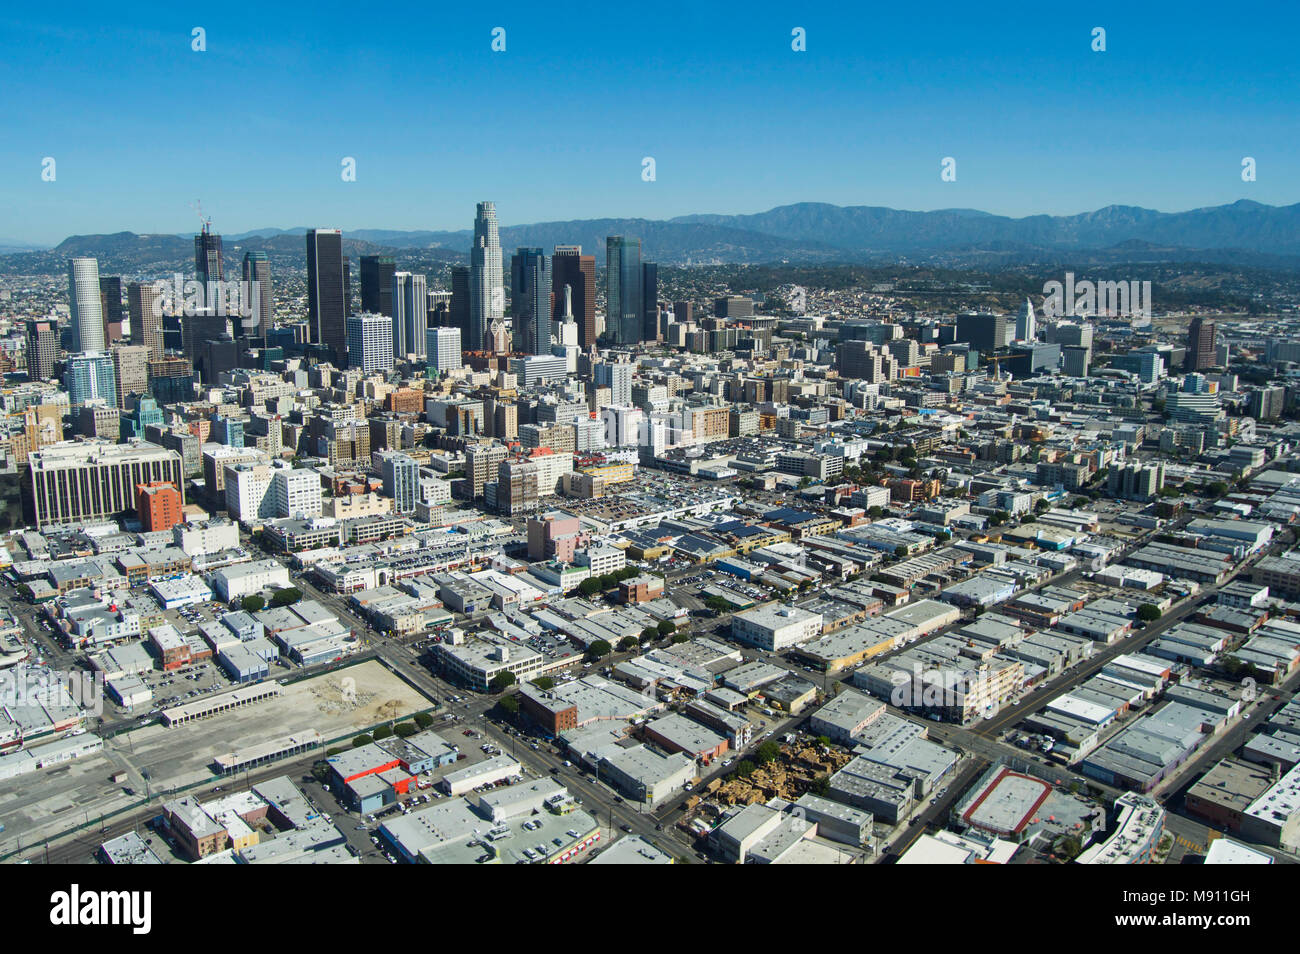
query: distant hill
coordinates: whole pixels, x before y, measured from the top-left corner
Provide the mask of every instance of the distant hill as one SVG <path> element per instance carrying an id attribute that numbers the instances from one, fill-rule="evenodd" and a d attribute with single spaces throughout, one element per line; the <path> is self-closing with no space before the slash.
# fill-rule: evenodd
<path id="1" fill-rule="evenodd" d="M 878 207 L 844 207 L 822 203 L 800 203 L 746 215 L 687 215 L 668 220 L 605 218 L 501 227 L 501 243 L 507 254 L 518 246 L 552 247 L 559 244 L 579 244 L 602 265 L 606 235 L 640 237 L 645 260 L 687 265 L 780 263 L 825 264 L 907 261 L 957 267 L 1002 267 L 1036 263 L 1110 264 L 1193 261 L 1282 269 L 1300 268 L 1300 204 L 1280 208 L 1244 200 L 1228 205 L 1171 213 L 1117 205 L 1078 215 L 1012 218 L 964 208 L 921 212 Z M 96 255 L 107 274 L 192 269 L 193 247 L 191 236 L 121 234 L 72 236 L 50 251 L 13 251 L 0 256 L 0 272 L 62 269 L 71 255 Z M 348 256 L 400 252 L 399 259 L 434 265 L 467 261 L 472 231 L 415 231 L 361 229 L 345 232 L 344 245 Z M 223 235 L 228 262 L 235 264 L 245 248 L 267 251 L 276 267 L 302 269 L 305 261 L 303 227 Z"/>

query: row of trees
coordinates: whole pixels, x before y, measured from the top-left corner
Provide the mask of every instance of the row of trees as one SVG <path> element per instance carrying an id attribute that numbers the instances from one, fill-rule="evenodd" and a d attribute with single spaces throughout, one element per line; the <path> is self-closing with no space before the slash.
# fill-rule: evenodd
<path id="1" fill-rule="evenodd" d="M 433 717 L 427 712 L 418 712 L 413 715 L 410 720 L 399 722 L 394 725 L 379 725 L 369 733 L 363 733 L 356 736 L 351 741 L 352 747 L 357 748 L 391 737 L 407 738 L 431 727 L 434 721 Z M 324 756 L 328 758 L 341 753 L 344 749 L 335 747 L 327 750 Z"/>
<path id="2" fill-rule="evenodd" d="M 579 584 L 579 589 L 582 594 L 589 597 L 610 589 L 622 581 L 636 576 L 640 571 L 633 567 L 624 567 L 626 568 L 596 577 L 590 577 Z"/>

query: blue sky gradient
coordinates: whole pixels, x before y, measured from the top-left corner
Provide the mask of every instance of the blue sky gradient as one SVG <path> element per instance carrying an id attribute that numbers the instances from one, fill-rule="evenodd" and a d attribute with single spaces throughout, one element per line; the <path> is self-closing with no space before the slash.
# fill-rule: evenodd
<path id="1" fill-rule="evenodd" d="M 897 9 L 781 3 L 421 4 L 266 4 L 241 13 L 158 4 L 9 6 L 0 15 L 0 238 L 53 244 L 74 232 L 192 232 L 197 198 L 219 232 L 295 226 L 414 229 L 469 229 L 477 199 L 494 198 L 503 224 L 582 218 L 754 212 L 799 200 L 916 209 L 964 207 L 1010 215 L 1069 214 L 1121 203 L 1172 211 L 1249 199 L 1276 205 L 1300 201 L 1294 41 L 1300 8 L 1284 5 L 1098 3 L 1089 5 L 912 3 Z M 940 160 L 957 158 L 957 182 L 940 182 Z M 1240 180 L 1241 157 L 1257 159 L 1258 182 Z M 807 30 L 807 53 L 790 50 L 791 28 Z M 357 182 L 341 181 L 340 160 L 356 158 Z M 191 51 L 191 28 L 207 30 L 207 52 Z M 1107 29 L 1107 52 L 1090 50 L 1094 26 Z M 57 181 L 41 181 L 41 159 L 56 158 Z M 656 158 L 657 181 L 641 181 L 643 156 Z M 506 52 L 491 52 L 491 30 L 506 28 Z"/>

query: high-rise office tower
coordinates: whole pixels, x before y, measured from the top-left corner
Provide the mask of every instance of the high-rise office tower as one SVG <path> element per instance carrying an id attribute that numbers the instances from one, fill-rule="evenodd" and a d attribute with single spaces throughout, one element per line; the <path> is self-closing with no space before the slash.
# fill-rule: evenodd
<path id="1" fill-rule="evenodd" d="M 253 314 L 245 320 L 248 324 L 241 333 L 243 337 L 256 337 L 265 338 L 271 327 L 274 311 L 273 290 L 269 260 L 266 252 L 256 251 L 247 251 L 244 256 L 242 268 L 243 272 L 242 276 L 251 299 L 251 309 Z"/>
<path id="2" fill-rule="evenodd" d="M 607 261 L 606 282 L 606 336 L 613 344 L 630 345 L 641 341 L 643 322 L 643 274 L 640 258 L 640 239 L 627 239 L 622 236 L 608 236 L 606 242 Z"/>
<path id="3" fill-rule="evenodd" d="M 642 330 L 641 335 L 643 341 L 659 341 L 658 290 L 658 276 L 656 263 L 647 262 L 642 264 L 643 311 Z"/>
<path id="4" fill-rule="evenodd" d="M 209 337 L 202 342 L 195 367 L 203 382 L 207 384 L 220 384 L 222 373 L 233 372 L 238 366 L 239 344 L 229 333 L 218 337 Z"/>
<path id="5" fill-rule="evenodd" d="M 983 352 L 994 351 L 1004 346 L 1007 322 L 1005 316 L 989 314 L 965 314 L 958 316 L 957 323 L 956 340 L 970 345 L 973 349 Z"/>
<path id="6" fill-rule="evenodd" d="M 595 281 L 595 257 L 582 255 L 581 246 L 555 246 L 552 261 L 552 283 L 554 289 L 561 289 L 566 285 L 570 286 L 572 314 L 578 326 L 580 347 L 589 349 L 596 341 L 595 305 L 596 296 Z M 553 318 L 558 323 L 563 317 L 563 313 L 558 310 L 564 306 L 557 293 Z"/>
<path id="7" fill-rule="evenodd" d="M 393 316 L 393 300 L 394 276 L 396 271 L 395 260 L 392 256 L 368 255 L 360 257 L 361 311 Z"/>
<path id="8" fill-rule="evenodd" d="M 1083 378 L 1089 376 L 1091 349 L 1086 347 L 1073 345 L 1062 346 L 1062 368 L 1063 374 L 1069 377 Z"/>
<path id="9" fill-rule="evenodd" d="M 224 281 L 223 248 L 221 235 L 210 232 L 210 226 L 205 221 L 200 233 L 194 238 L 195 250 L 196 274 L 198 282 L 204 285 L 204 292 L 206 296 L 208 282 Z"/>
<path id="10" fill-rule="evenodd" d="M 121 278 L 117 276 L 100 276 L 101 308 L 104 318 L 106 339 L 108 343 L 121 338 L 125 311 L 123 304 Z"/>
<path id="11" fill-rule="evenodd" d="M 26 324 L 26 357 L 29 380 L 48 380 L 52 378 L 54 365 L 59 349 L 59 335 L 56 323 L 51 320 L 27 320 Z"/>
<path id="12" fill-rule="evenodd" d="M 306 235 L 309 334 L 312 341 L 332 350 L 336 361 L 341 364 L 346 354 L 347 342 L 346 321 L 349 301 L 350 279 L 347 261 L 343 256 L 341 231 L 336 229 L 310 229 Z"/>
<path id="13" fill-rule="evenodd" d="M 148 348 L 143 346 L 119 345 L 112 349 L 112 362 L 115 379 L 116 407 L 126 410 L 131 403 L 130 398 L 146 394 L 148 390 Z"/>
<path id="14" fill-rule="evenodd" d="M 454 266 L 451 270 L 451 298 L 449 312 L 450 326 L 461 330 L 462 342 L 468 344 L 470 340 L 470 271 L 468 267 Z"/>
<path id="15" fill-rule="evenodd" d="M 1023 341 L 1033 341 L 1036 337 L 1036 318 L 1031 301 L 1027 298 L 1017 317 L 1015 327 L 1015 339 Z"/>
<path id="16" fill-rule="evenodd" d="M 107 346 L 97 259 L 90 257 L 78 257 L 70 260 L 69 267 L 70 306 L 72 326 L 73 352 L 102 351 Z"/>
<path id="17" fill-rule="evenodd" d="M 428 366 L 442 372 L 459 369 L 463 364 L 462 342 L 460 329 L 451 327 L 436 327 L 428 329 L 426 333 Z"/>
<path id="18" fill-rule="evenodd" d="M 347 335 L 346 352 L 349 368 L 360 368 L 365 374 L 392 369 L 394 364 L 392 317 L 365 312 L 347 319 Z"/>
<path id="19" fill-rule="evenodd" d="M 1189 324 L 1185 362 L 1185 369 L 1189 371 L 1197 371 L 1215 367 L 1216 363 L 1216 349 L 1215 344 L 1216 324 L 1197 315 Z"/>
<path id="20" fill-rule="evenodd" d="M 551 263 L 540 248 L 524 248 L 520 247 L 512 258 L 511 275 L 512 307 L 516 336 L 520 350 L 533 355 L 550 354 L 551 342 L 552 292 L 552 274 Z"/>
<path id="21" fill-rule="evenodd" d="M 478 202 L 470 261 L 470 312 L 469 317 L 471 350 L 488 350 L 492 325 L 504 319 L 505 298 L 502 255 L 499 239 L 498 226 L 494 202 Z"/>
<path id="22" fill-rule="evenodd" d="M 428 326 L 427 311 L 427 279 L 423 273 L 395 272 L 392 279 L 393 283 L 390 294 L 392 299 L 393 347 L 395 358 L 404 359 L 409 355 L 414 355 L 417 360 L 423 360 L 428 352 L 425 333 Z"/>
<path id="23" fill-rule="evenodd" d="M 80 406 L 92 401 L 101 401 L 109 407 L 117 407 L 115 375 L 112 358 L 109 354 L 101 352 L 83 352 L 70 355 L 65 368 L 64 381 L 71 405 Z"/>
<path id="24" fill-rule="evenodd" d="M 133 282 L 128 285 L 128 309 L 132 344 L 149 347 L 149 357 L 153 359 L 162 357 L 164 349 L 161 310 L 161 294 L 151 283 Z"/>
<path id="25" fill-rule="evenodd" d="M 203 348 L 206 341 L 230 336 L 230 318 L 206 311 L 193 315 L 183 315 L 181 319 L 182 341 L 182 351 L 185 357 L 200 373 L 203 363 Z M 215 382 L 215 378 L 200 374 L 203 381 L 210 383 Z"/>

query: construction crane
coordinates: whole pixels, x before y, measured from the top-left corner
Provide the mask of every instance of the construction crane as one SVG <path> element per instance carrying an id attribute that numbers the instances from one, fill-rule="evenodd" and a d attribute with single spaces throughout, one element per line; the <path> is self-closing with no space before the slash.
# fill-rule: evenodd
<path id="1" fill-rule="evenodd" d="M 206 233 L 210 231 L 210 227 L 211 217 L 203 215 L 201 207 L 201 200 L 197 200 L 191 204 L 191 208 L 196 212 L 201 222 L 201 232 Z"/>

